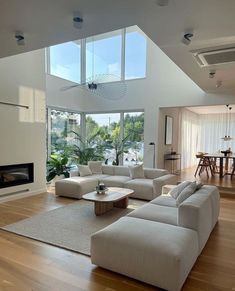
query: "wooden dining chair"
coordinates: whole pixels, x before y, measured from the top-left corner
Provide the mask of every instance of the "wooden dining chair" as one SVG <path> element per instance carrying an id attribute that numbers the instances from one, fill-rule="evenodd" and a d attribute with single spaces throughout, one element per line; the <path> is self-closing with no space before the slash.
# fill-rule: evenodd
<path id="1" fill-rule="evenodd" d="M 204 156 L 204 154 L 196 154 L 196 158 L 199 158 L 199 162 L 196 169 L 194 176 L 195 176 L 195 178 L 198 173 L 199 177 L 204 170 L 207 174 L 208 179 L 209 177 L 209 170 L 211 174 L 213 177 L 214 173 L 213 167 L 211 163 L 211 159 L 207 157 Z"/>

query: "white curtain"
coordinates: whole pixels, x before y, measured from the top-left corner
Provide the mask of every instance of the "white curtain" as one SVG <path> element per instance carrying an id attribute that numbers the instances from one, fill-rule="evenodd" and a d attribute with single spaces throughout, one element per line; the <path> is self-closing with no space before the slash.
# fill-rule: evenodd
<path id="1" fill-rule="evenodd" d="M 228 134 L 234 138 L 230 141 L 225 141 L 221 138 L 227 134 L 226 131 L 227 118 L 226 114 L 205 114 L 199 115 L 200 125 L 200 130 L 199 141 L 200 151 L 211 153 L 217 153 L 221 151 L 230 148 L 234 153 L 235 149 L 235 116 L 234 112 L 231 116 L 230 129 Z"/>
<path id="2" fill-rule="evenodd" d="M 226 132 L 227 124 L 227 118 L 226 114 L 197 114 L 190 111 L 186 109 L 182 109 L 180 115 L 180 122 L 179 126 L 180 130 L 179 147 L 181 149 L 182 161 L 181 163 L 182 169 L 191 167 L 197 165 L 197 160 L 195 156 L 197 152 L 218 153 L 222 150 L 225 150 L 231 148 L 232 152 L 235 152 L 235 115 L 234 113 L 229 116 L 231 116 L 229 132 Z M 227 134 L 234 138 L 230 141 L 225 141 L 221 138 Z"/>
<path id="3" fill-rule="evenodd" d="M 180 143 L 179 147 L 181 151 L 181 167 L 182 169 L 191 167 L 195 165 L 197 163 L 195 155 L 197 153 L 198 149 L 199 126 L 199 118 L 198 114 L 196 114 L 186 109 L 181 109 L 180 116 L 179 121 L 180 119 L 180 137 L 179 139 Z"/>

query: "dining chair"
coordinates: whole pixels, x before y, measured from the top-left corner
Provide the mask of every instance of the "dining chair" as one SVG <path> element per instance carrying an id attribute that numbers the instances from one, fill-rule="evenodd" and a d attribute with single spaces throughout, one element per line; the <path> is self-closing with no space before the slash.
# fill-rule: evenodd
<path id="1" fill-rule="evenodd" d="M 197 173 L 200 176 L 204 170 L 206 172 L 208 179 L 209 177 L 209 170 L 210 172 L 212 177 L 214 174 L 214 169 L 210 158 L 204 156 L 204 154 L 203 154 L 199 153 L 201 154 L 196 154 L 196 158 L 200 159 L 196 169 L 194 176 L 196 177 Z"/>

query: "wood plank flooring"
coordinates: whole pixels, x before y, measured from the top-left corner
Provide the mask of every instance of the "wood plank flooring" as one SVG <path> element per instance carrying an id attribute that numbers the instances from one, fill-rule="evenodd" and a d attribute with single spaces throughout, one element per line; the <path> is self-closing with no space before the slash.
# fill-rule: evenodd
<path id="1" fill-rule="evenodd" d="M 231 175 L 227 175 L 222 178 L 219 177 L 219 174 L 215 174 L 214 176 L 212 176 L 210 174 L 209 179 L 204 171 L 200 176 L 198 174 L 196 177 L 197 180 L 202 182 L 204 184 L 208 184 L 215 185 L 221 189 L 226 192 L 231 192 L 235 193 L 235 176 L 231 179 Z M 188 180 L 193 180 L 195 179 L 194 175 L 196 168 L 197 167 L 193 167 L 191 168 L 185 169 L 181 171 L 180 175 L 178 175 L 179 181 Z"/>
<path id="2" fill-rule="evenodd" d="M 151 286 L 94 266 L 91 263 L 89 257 L 75 253 L 19 236 L 0 230 L 0 291 L 78 291 L 82 290 L 101 291 L 124 291 L 159 290 Z M 225 198 L 221 198 L 221 211 L 219 221 L 211 235 L 207 245 L 198 259 L 185 284 L 182 290 L 190 290 L 194 291 L 211 290 L 215 291 L 220 290 L 235 290 L 235 199 Z M 4 203 L 0 203 L 0 226 L 12 223 L 39 213 L 60 207 L 73 202 L 75 200 L 64 198 L 58 198 L 52 193 L 46 193 Z"/>

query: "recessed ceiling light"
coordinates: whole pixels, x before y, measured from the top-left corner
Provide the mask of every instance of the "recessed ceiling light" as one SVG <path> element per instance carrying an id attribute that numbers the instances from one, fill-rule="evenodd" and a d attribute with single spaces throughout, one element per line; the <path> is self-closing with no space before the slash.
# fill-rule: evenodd
<path id="1" fill-rule="evenodd" d="M 25 39 L 23 33 L 18 31 L 18 32 L 15 33 L 15 38 L 18 45 L 25 45 Z"/>
<path id="2" fill-rule="evenodd" d="M 194 36 L 193 32 L 188 32 L 184 34 L 182 39 L 182 43 L 186 44 L 184 45 L 189 45 L 191 42 L 192 37 Z"/>
<path id="3" fill-rule="evenodd" d="M 74 12 L 73 15 L 73 25 L 75 28 L 79 28 L 79 30 L 82 26 L 83 22 L 83 18 L 80 12 Z"/>
<path id="4" fill-rule="evenodd" d="M 214 78 L 214 77 L 216 73 L 216 71 L 215 70 L 211 70 L 209 73 L 209 78 Z"/>

